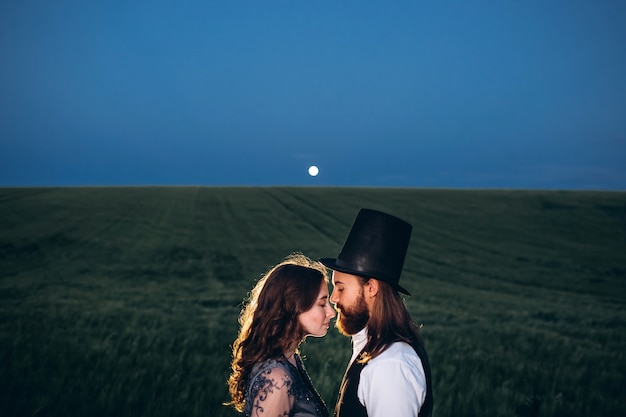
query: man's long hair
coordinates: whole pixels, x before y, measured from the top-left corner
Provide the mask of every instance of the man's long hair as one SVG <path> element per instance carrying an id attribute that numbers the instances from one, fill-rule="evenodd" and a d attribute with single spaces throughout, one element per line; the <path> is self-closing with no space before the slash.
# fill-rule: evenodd
<path id="1" fill-rule="evenodd" d="M 279 358 L 287 351 L 296 349 L 306 335 L 298 319 L 298 315 L 308 310 L 315 304 L 323 281 L 328 282 L 328 274 L 323 266 L 300 254 L 293 254 L 272 268 L 256 283 L 239 317 L 240 328 L 238 335 L 232 346 L 231 374 L 228 381 L 231 401 L 225 405 L 233 405 L 237 411 L 242 412 L 245 407 L 245 398 L 249 376 L 254 365 L 268 359 Z"/>
<path id="2" fill-rule="evenodd" d="M 368 335 L 368 341 L 363 350 L 363 354 L 361 357 L 361 362 L 365 363 L 381 354 L 388 346 L 395 342 L 405 342 L 415 348 L 419 346 L 423 346 L 423 340 L 420 334 L 417 326 L 413 321 L 409 313 L 403 300 L 397 290 L 384 281 L 378 280 L 379 284 L 379 288 L 372 308 L 370 312 L 370 317 L 367 323 Z M 363 286 L 370 279 L 360 277 Z"/>

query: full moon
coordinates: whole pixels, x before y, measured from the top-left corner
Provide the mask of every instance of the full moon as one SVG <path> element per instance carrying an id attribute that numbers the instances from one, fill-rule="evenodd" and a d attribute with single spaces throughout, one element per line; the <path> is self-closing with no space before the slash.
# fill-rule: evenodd
<path id="1" fill-rule="evenodd" d="M 317 166 L 313 165 L 308 168 L 308 172 L 310 176 L 317 176 L 319 172 L 319 170 Z"/>

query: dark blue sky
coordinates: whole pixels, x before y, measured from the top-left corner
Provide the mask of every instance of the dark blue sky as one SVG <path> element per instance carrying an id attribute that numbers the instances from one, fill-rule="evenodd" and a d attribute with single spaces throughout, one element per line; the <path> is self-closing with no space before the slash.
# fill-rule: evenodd
<path id="1" fill-rule="evenodd" d="M 206 185 L 314 185 L 582 189 L 626 189 L 626 0 L 427 1 L 345 1 L 337 0 L 231 1 L 187 0 L 29 1 L 5 0 L 0 6 L 0 186 L 197 184 Z M 311 178 L 306 170 L 312 163 L 320 167 L 320 175 Z"/>

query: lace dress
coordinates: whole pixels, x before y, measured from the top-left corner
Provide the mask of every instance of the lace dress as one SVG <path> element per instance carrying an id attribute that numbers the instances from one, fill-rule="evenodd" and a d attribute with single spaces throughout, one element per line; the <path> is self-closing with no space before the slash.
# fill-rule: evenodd
<path id="1" fill-rule="evenodd" d="M 284 357 L 267 360 L 254 366 L 249 381 L 245 401 L 245 415 L 248 417 L 254 417 L 254 402 L 259 392 L 270 384 L 266 377 L 273 368 L 279 368 L 285 371 L 291 378 L 292 382 L 288 392 L 290 396 L 293 395 L 295 399 L 294 404 L 288 415 L 290 417 L 328 417 L 329 413 L 323 400 L 313 386 L 308 374 L 300 357 L 295 353 L 296 367 Z"/>

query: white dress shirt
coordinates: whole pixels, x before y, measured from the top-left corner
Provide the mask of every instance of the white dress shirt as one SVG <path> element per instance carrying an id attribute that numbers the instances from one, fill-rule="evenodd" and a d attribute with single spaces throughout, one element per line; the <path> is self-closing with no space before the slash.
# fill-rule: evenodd
<path id="1" fill-rule="evenodd" d="M 409 344 L 402 342 L 395 342 L 377 357 L 369 361 L 362 371 L 357 391 L 358 400 L 365 406 L 369 417 L 417 417 L 426 396 L 426 380 L 424 370 L 420 359 L 416 352 Z M 350 362 L 349 367 L 367 343 L 367 327 L 358 333 L 352 336 L 353 352 Z"/>

